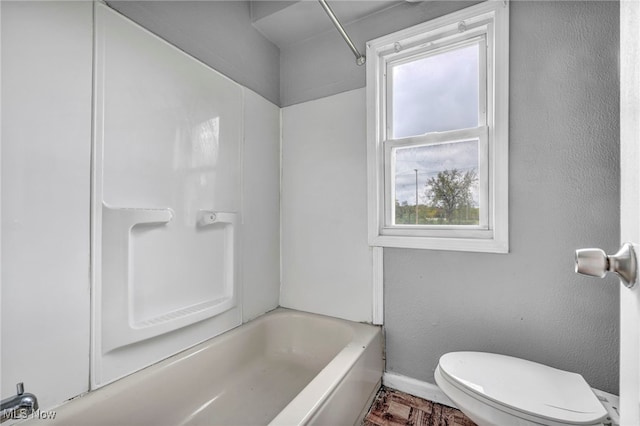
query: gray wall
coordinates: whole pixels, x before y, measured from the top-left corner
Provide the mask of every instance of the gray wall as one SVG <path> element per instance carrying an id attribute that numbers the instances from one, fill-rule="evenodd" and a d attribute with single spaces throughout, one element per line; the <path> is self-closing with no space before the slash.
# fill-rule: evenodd
<path id="1" fill-rule="evenodd" d="M 246 1 L 130 1 L 108 1 L 109 5 L 134 21 L 240 84 L 253 90 L 275 104 L 280 105 L 279 49 L 256 30 L 251 24 L 250 2 Z"/>
<path id="2" fill-rule="evenodd" d="M 591 386 L 618 394 L 618 285 L 616 279 L 596 280 L 573 274 L 573 253 L 576 248 L 596 246 L 611 252 L 617 249 L 619 242 L 619 164 L 618 6 L 617 2 L 513 2 L 511 6 L 510 91 L 510 254 L 500 255 L 393 249 L 385 249 L 385 318 L 387 345 L 387 370 L 434 383 L 433 372 L 441 355 L 449 351 L 464 350 L 492 351 L 524 358 L 583 374 Z"/>
<path id="3" fill-rule="evenodd" d="M 613 277 L 600 281 L 573 274 L 573 253 L 576 248 L 596 246 L 612 252 L 619 246 L 619 161 L 618 4 L 614 2 L 539 2 L 519 1 L 511 3 L 510 92 L 510 254 L 504 255 L 385 248 L 385 313 L 387 370 L 433 383 L 433 372 L 442 353 L 458 350 L 491 351 L 521 357 L 583 374 L 592 386 L 618 393 L 618 283 Z M 336 33 L 327 33 L 281 50 L 281 101 L 285 106 L 365 86 L 365 70 L 355 65 L 351 53 Z M 349 25 L 347 29 L 362 50 L 365 41 L 469 5 L 457 2 L 426 2 L 400 5 Z"/>

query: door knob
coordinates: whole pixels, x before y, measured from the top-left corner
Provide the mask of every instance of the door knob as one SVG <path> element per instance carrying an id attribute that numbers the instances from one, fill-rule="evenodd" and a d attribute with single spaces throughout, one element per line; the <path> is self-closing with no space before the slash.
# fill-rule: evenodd
<path id="1" fill-rule="evenodd" d="M 637 262 L 635 252 L 631 243 L 624 243 L 621 247 L 618 252 L 612 255 L 607 255 L 603 250 L 596 248 L 580 249 L 575 251 L 575 272 L 580 274 L 602 278 L 608 272 L 612 272 L 617 274 L 622 282 L 626 287 L 631 288 L 635 285 L 636 280 Z"/>

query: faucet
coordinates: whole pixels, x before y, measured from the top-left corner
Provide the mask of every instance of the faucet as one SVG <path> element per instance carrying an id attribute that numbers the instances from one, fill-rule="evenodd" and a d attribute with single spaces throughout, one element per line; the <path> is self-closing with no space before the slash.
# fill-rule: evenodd
<path id="1" fill-rule="evenodd" d="M 14 419 L 18 414 L 21 418 L 34 412 L 38 409 L 38 402 L 36 396 L 30 393 L 24 393 L 24 384 L 21 382 L 16 385 L 17 395 L 4 399 L 0 403 L 0 423 L 1 423 L 9 419 Z"/>

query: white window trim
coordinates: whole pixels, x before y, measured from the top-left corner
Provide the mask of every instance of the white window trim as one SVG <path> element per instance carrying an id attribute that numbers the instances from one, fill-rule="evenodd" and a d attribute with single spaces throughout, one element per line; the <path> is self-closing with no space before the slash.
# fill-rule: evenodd
<path id="1" fill-rule="evenodd" d="M 509 6 L 506 0 L 490 0 L 485 2 L 371 41 L 367 43 L 367 109 L 369 244 L 373 246 L 500 253 L 508 253 L 508 66 Z M 401 141 L 385 142 L 387 124 L 385 114 L 387 98 L 385 77 L 387 64 L 438 46 L 476 37 L 487 33 L 488 66 L 486 126 L 488 130 L 488 184 L 489 198 L 487 226 L 459 229 L 452 227 L 431 228 L 404 226 L 389 226 L 385 223 L 386 217 L 385 195 L 389 189 L 385 180 L 385 173 L 389 173 L 390 166 L 385 159 L 390 149 L 388 145 L 401 146 Z M 435 141 L 439 137 L 435 134 L 413 138 L 406 138 L 407 144 L 416 143 L 420 137 L 429 142 Z M 468 129 L 472 132 L 478 129 Z"/>

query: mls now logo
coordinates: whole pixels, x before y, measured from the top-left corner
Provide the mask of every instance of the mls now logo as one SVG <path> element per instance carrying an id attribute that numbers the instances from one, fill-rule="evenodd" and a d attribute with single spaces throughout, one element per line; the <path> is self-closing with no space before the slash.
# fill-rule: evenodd
<path id="1" fill-rule="evenodd" d="M 32 419 L 47 420 L 53 420 L 56 416 L 56 411 L 45 411 L 37 410 L 32 412 L 28 412 L 27 410 L 22 409 L 14 412 L 10 417 L 11 419 L 18 420 Z"/>

